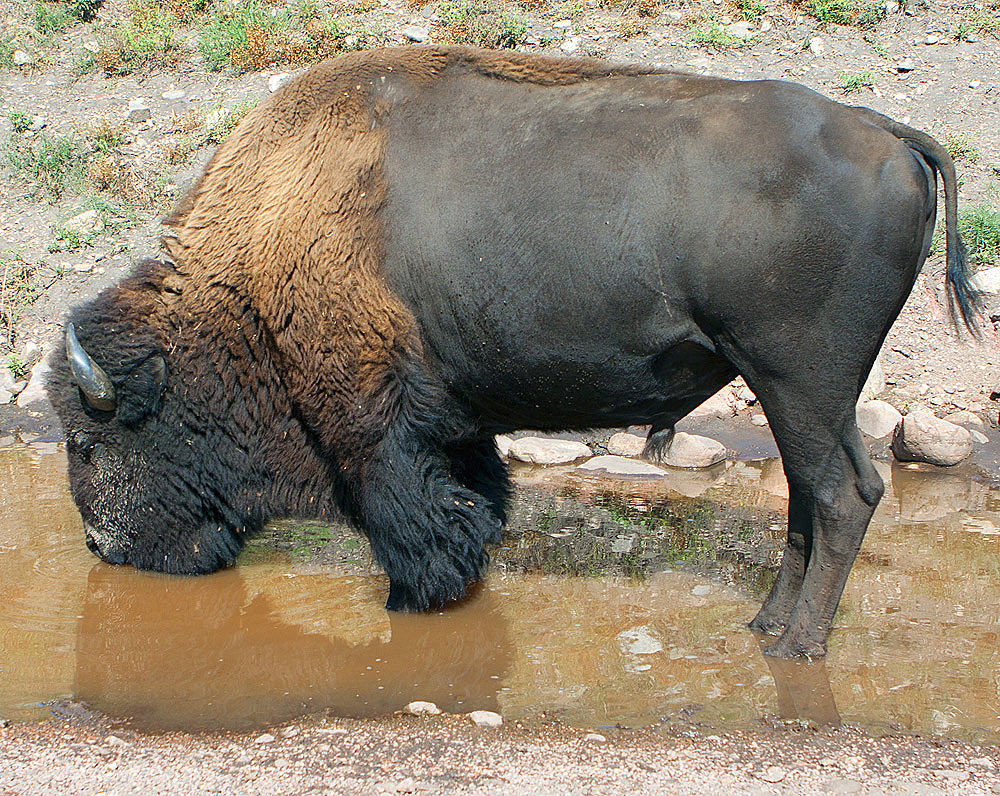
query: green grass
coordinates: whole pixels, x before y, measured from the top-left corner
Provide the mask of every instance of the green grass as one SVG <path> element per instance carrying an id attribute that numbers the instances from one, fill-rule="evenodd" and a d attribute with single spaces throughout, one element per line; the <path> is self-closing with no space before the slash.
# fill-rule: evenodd
<path id="1" fill-rule="evenodd" d="M 527 30 L 527 25 L 521 13 L 496 0 L 446 0 L 437 4 L 437 13 L 441 19 L 442 37 L 453 43 L 495 48 L 514 48 L 520 44 Z"/>
<path id="2" fill-rule="evenodd" d="M 847 93 L 860 91 L 866 88 L 871 88 L 875 83 L 875 79 L 873 75 L 870 71 L 863 71 L 855 73 L 850 73 L 842 71 L 837 74 L 838 83 L 838 87 Z"/>
<path id="3" fill-rule="evenodd" d="M 970 136 L 963 134 L 947 134 L 941 142 L 954 160 L 964 160 L 970 162 L 975 162 L 980 157 L 980 151 L 974 144 Z"/>
<path id="4" fill-rule="evenodd" d="M 984 201 L 977 204 L 964 207 L 959 211 L 958 228 L 967 248 L 970 260 L 977 265 L 987 267 L 1000 264 L 1000 214 L 995 204 L 989 201 Z"/>
<path id="5" fill-rule="evenodd" d="M 965 16 L 956 28 L 956 38 L 960 40 L 968 40 L 973 34 L 988 35 L 1000 39 L 1000 11 L 990 10 L 985 10 L 976 14 Z"/>
<path id="6" fill-rule="evenodd" d="M 54 139 L 42 134 L 31 140 L 12 135 L 4 150 L 5 159 L 14 172 L 35 185 L 39 192 L 52 201 L 57 201 L 68 187 L 81 183 L 85 167 L 85 152 L 74 136 L 61 136 Z"/>
<path id="7" fill-rule="evenodd" d="M 7 346 L 11 347 L 13 339 L 13 329 L 24 310 L 40 296 L 44 288 L 39 279 L 40 266 L 25 259 L 20 255 L 8 251 L 0 253 L 0 333 L 5 338 Z"/>
<path id="8" fill-rule="evenodd" d="M 132 73 L 141 69 L 159 65 L 164 66 L 172 64 L 178 58 L 180 46 L 176 38 L 180 21 L 174 13 L 154 0 L 133 0 L 129 6 L 129 12 L 102 42 L 97 57 L 98 62 L 107 75 L 118 76 Z"/>
<path id="9" fill-rule="evenodd" d="M 33 120 L 30 115 L 18 109 L 12 109 L 7 112 L 7 119 L 15 133 L 24 133 L 31 127 Z"/>
<path id="10" fill-rule="evenodd" d="M 885 6 L 877 0 L 868 0 L 864 2 L 860 0 L 810 0 L 803 7 L 806 12 L 823 24 L 830 23 L 867 29 L 871 29 L 877 26 L 886 16 Z"/>
<path id="11" fill-rule="evenodd" d="M 74 23 L 74 19 L 66 8 L 60 5 L 39 2 L 35 4 L 33 25 L 38 32 L 44 35 L 55 33 Z"/>
<path id="12" fill-rule="evenodd" d="M 766 13 L 767 9 L 764 5 L 756 0 L 736 0 L 736 4 L 740 17 L 747 22 L 756 22 Z"/>
<path id="13" fill-rule="evenodd" d="M 288 29 L 290 22 L 289 14 L 283 10 L 272 17 L 269 8 L 256 0 L 235 7 L 227 5 L 215 10 L 202 29 L 199 44 L 199 48 L 204 56 L 206 69 L 217 71 L 231 66 L 240 71 L 248 71 L 240 67 L 245 61 L 247 68 L 259 68 L 266 65 L 259 60 L 267 54 L 261 51 L 266 47 L 266 40 L 276 34 L 281 34 Z"/>
<path id="14" fill-rule="evenodd" d="M 208 123 L 205 138 L 205 143 L 219 144 L 226 140 L 239 123 L 258 103 L 258 99 L 249 99 L 220 114 L 213 112 L 207 116 Z"/>
<path id="15" fill-rule="evenodd" d="M 748 39 L 733 35 L 723 27 L 717 19 L 709 17 L 701 23 L 689 24 L 689 41 L 719 49 L 725 49 L 741 47 L 748 45 Z"/>
<path id="16" fill-rule="evenodd" d="M 25 362 L 16 355 L 12 353 L 7 356 L 6 361 L 6 365 L 15 381 L 26 380 L 30 374 L 30 370 Z"/>
<path id="17" fill-rule="evenodd" d="M 103 0 L 61 0 L 61 4 L 65 7 L 67 13 L 76 20 L 83 21 L 89 21 L 93 20 L 97 13 L 97 11 Z"/>

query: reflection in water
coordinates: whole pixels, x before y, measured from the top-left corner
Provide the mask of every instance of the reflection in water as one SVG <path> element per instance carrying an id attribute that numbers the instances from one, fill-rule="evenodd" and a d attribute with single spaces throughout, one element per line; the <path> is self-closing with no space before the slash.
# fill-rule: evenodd
<path id="1" fill-rule="evenodd" d="M 131 717 L 149 729 L 246 728 L 326 708 L 345 716 L 379 716 L 401 708 L 418 695 L 449 712 L 497 708 L 497 695 L 511 658 L 511 646 L 494 595 L 483 589 L 463 605 L 436 615 L 393 614 L 374 609 L 342 625 L 353 638 L 342 638 L 286 621 L 274 604 L 274 592 L 282 597 L 278 572 L 256 585 L 278 587 L 253 594 L 239 569 L 192 580 L 118 570 L 99 563 L 91 569 L 78 637 L 74 697 L 112 716 Z M 299 589 L 320 610 L 327 608 L 352 618 L 336 607 L 371 599 L 352 579 L 300 574 L 297 579 L 316 581 Z"/>
<path id="2" fill-rule="evenodd" d="M 772 576 L 784 532 L 787 489 L 778 462 L 731 462 L 695 482 L 686 478 L 631 484 L 570 476 L 556 469 L 532 471 L 533 487 L 519 489 L 505 546 L 495 553 L 491 577 L 472 600 L 442 615 L 390 616 L 384 611 L 385 579 L 367 566 L 371 556 L 355 535 L 336 527 L 284 522 L 259 538 L 234 569 L 204 578 L 174 578 L 95 563 L 83 545 L 80 521 L 66 489 L 64 455 L 52 447 L 0 451 L 0 687 L 0 717 L 44 717 L 39 701 L 77 697 L 112 715 L 134 717 L 145 727 L 249 727 L 319 710 L 361 716 L 392 712 L 414 699 L 432 699 L 447 711 L 495 708 L 511 720 L 547 712 L 575 725 L 644 724 L 684 717 L 718 728 L 746 727 L 773 713 L 834 725 L 839 719 L 871 728 L 891 727 L 996 742 L 1000 734 L 1000 492 L 955 473 L 881 464 L 887 487 L 838 611 L 826 663 L 806 665 L 765 660 L 747 627 Z"/>
<path id="3" fill-rule="evenodd" d="M 807 720 L 823 726 L 839 726 L 841 721 L 827 671 L 825 661 L 792 661 L 764 657 L 776 686 L 779 716 L 787 720 Z M 769 643 L 763 642 L 762 647 Z"/>

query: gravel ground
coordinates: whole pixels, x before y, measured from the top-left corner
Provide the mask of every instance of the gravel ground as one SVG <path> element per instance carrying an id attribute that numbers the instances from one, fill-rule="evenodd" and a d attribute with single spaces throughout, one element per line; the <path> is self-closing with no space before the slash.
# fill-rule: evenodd
<path id="1" fill-rule="evenodd" d="M 140 735 L 69 706 L 63 720 L 0 729 L 0 794 L 106 794 L 190 794 L 194 793 L 291 794 L 461 793 L 466 794 L 661 794 L 701 796 L 739 794 L 849 794 L 909 796 L 1000 793 L 1000 749 L 908 737 L 874 738 L 850 729 L 822 730 L 793 726 L 708 736 L 693 728 L 614 729 L 594 734 L 543 721 L 494 729 L 475 728 L 465 716 L 401 717 L 362 721 L 315 718 L 252 735 Z"/>

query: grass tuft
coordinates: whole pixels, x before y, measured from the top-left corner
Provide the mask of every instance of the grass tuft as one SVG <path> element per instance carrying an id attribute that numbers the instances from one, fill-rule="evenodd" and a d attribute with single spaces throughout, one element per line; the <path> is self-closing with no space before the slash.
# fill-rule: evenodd
<path id="1" fill-rule="evenodd" d="M 873 29 L 886 17 L 885 5 L 877 0 L 809 0 L 803 7 L 806 12 L 823 24 L 831 23 L 847 26 L 852 26 L 862 29 Z"/>
<path id="2" fill-rule="evenodd" d="M 154 0 L 132 0 L 128 14 L 101 44 L 96 60 L 108 76 L 120 76 L 154 66 L 171 66 L 178 60 L 180 46 L 175 38 L 180 20 L 173 12 Z"/>
<path id="3" fill-rule="evenodd" d="M 867 88 L 872 88 L 875 83 L 875 76 L 869 71 L 864 71 L 853 73 L 842 71 L 837 74 L 838 83 L 838 87 L 846 93 L 857 92 Z"/>
<path id="4" fill-rule="evenodd" d="M 734 35 L 724 28 L 717 19 L 710 17 L 701 22 L 689 25 L 689 41 L 719 49 L 728 49 L 748 46 L 748 39 Z"/>
<path id="5" fill-rule="evenodd" d="M 439 38 L 450 43 L 465 44 L 493 48 L 514 48 L 520 44 L 527 30 L 526 22 L 520 12 L 497 0 L 446 0 L 437 4 L 437 12 L 441 22 L 436 25 Z"/>

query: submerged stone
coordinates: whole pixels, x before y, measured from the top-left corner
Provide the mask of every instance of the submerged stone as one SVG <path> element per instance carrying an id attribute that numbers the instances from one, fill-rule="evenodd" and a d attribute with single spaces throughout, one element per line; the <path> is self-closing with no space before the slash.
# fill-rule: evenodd
<path id="1" fill-rule="evenodd" d="M 658 478 L 668 476 L 668 471 L 649 463 L 617 455 L 603 455 L 592 458 L 576 467 L 578 471 L 604 474 L 626 478 Z"/>

